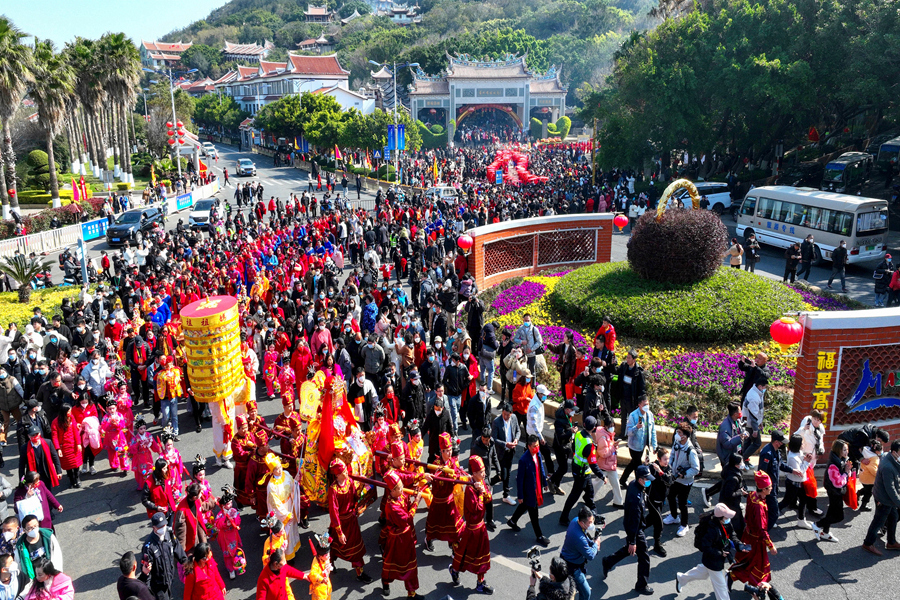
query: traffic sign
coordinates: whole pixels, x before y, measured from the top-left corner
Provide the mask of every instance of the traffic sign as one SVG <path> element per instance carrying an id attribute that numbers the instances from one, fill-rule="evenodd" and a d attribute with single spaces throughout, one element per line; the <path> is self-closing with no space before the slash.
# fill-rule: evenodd
<path id="1" fill-rule="evenodd" d="M 380 151 L 376 150 L 375 150 L 373 154 L 373 158 L 378 159 L 382 158 L 381 157 L 381 155 Z"/>

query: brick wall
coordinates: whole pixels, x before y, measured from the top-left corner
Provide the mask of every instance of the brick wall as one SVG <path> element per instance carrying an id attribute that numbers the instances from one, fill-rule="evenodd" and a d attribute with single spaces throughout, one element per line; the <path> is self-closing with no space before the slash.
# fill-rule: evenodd
<path id="1" fill-rule="evenodd" d="M 869 400 L 900 398 L 900 309 L 893 308 L 839 313 L 814 313 L 803 317 L 804 334 L 797 366 L 791 422 L 791 431 L 796 431 L 802 419 L 814 407 L 826 412 L 826 450 L 843 429 L 867 423 L 873 423 L 889 431 L 892 439 L 900 436 L 900 407 L 883 400 L 876 406 L 863 410 L 857 410 Z M 860 388 L 860 382 L 864 377 L 866 362 L 873 377 L 881 375 L 881 394 L 876 386 L 866 386 L 856 403 L 848 404 Z"/>
<path id="2" fill-rule="evenodd" d="M 479 289 L 484 289 L 511 277 L 531 275 L 550 268 L 571 265 L 575 267 L 598 262 L 609 262 L 611 257 L 612 225 L 613 214 L 609 213 L 597 214 L 563 215 L 510 221 L 479 227 L 467 232 L 473 237 L 474 243 L 468 258 L 468 269 L 474 276 Z M 541 233 L 555 233 L 575 235 L 582 242 L 592 241 L 594 250 L 588 260 L 573 262 L 559 253 L 559 262 L 539 263 Z M 490 261 L 491 243 L 503 240 L 511 243 L 508 257 L 515 267 L 497 272 L 497 266 L 489 267 L 485 260 Z M 585 245 L 580 250 L 587 250 Z"/>

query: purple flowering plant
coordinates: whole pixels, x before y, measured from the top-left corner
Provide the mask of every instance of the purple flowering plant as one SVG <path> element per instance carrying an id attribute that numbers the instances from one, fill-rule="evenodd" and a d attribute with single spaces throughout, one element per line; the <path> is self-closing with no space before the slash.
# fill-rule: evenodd
<path id="1" fill-rule="evenodd" d="M 717 353 L 691 352 L 678 355 L 651 365 L 647 370 L 661 384 L 687 390 L 706 391 L 714 384 L 718 384 L 729 394 L 734 395 L 738 393 L 743 382 L 744 374 L 737 366 L 741 356 L 735 353 Z M 770 384 L 774 386 L 791 386 L 796 373 L 794 369 L 786 369 L 771 361 L 768 365 L 771 373 Z"/>
<path id="2" fill-rule="evenodd" d="M 499 316 L 506 315 L 531 304 L 543 297 L 546 292 L 545 286 L 539 283 L 528 281 L 523 282 L 505 290 L 498 295 L 491 305 L 491 308 L 496 311 Z"/>

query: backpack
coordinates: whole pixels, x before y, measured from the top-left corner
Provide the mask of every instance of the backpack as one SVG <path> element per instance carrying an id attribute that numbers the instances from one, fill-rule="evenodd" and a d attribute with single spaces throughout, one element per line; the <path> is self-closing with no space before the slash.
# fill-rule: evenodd
<path id="1" fill-rule="evenodd" d="M 694 547 L 699 550 L 702 550 L 702 541 L 705 537 L 709 529 L 712 519 L 714 515 L 713 511 L 708 511 L 700 516 L 698 523 L 694 530 Z"/>

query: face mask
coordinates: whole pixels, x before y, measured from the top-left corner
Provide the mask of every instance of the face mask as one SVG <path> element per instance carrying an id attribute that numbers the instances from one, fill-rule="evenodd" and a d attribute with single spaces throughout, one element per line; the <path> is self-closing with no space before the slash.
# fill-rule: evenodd
<path id="1" fill-rule="evenodd" d="M 0 372 L 0 380 L 5 379 L 9 376 L 8 375 L 6 372 Z"/>
<path id="2" fill-rule="evenodd" d="M 32 353 L 31 353 L 27 356 L 32 360 L 36 358 L 36 354 Z"/>
<path id="3" fill-rule="evenodd" d="M 405 320 L 402 321 L 402 326 L 404 327 L 408 327 L 409 325 L 409 321 Z"/>
<path id="4" fill-rule="evenodd" d="M 92 359 L 93 366 L 94 365 L 99 365 L 100 361 L 100 359 L 98 358 L 96 359 Z"/>
<path id="5" fill-rule="evenodd" d="M 46 370 L 39 370 L 38 373 L 43 376 L 47 375 L 48 371 Z"/>
<path id="6" fill-rule="evenodd" d="M 645 406 L 641 407 L 642 412 L 645 414 L 649 413 L 650 408 L 648 403 L 648 405 L 643 405 Z"/>
<path id="7" fill-rule="evenodd" d="M 645 480 L 644 482 L 644 486 L 645 488 L 649 488 L 650 487 L 652 482 L 648 480 Z"/>
<path id="8" fill-rule="evenodd" d="M 363 376 L 364 377 L 359 377 L 358 376 L 357 381 L 359 385 L 363 385 L 365 382 L 366 378 Z"/>
<path id="9" fill-rule="evenodd" d="M 539 447 L 529 447 L 529 452 L 533 455 L 537 455 L 539 451 Z"/>
<path id="10" fill-rule="evenodd" d="M 746 464 L 745 464 L 742 462 L 738 467 L 738 469 L 742 471 L 745 470 L 746 470 Z"/>
<path id="11" fill-rule="evenodd" d="M 161 538 L 165 535 L 167 529 L 166 525 L 162 527 L 157 529 L 154 529 L 155 533 Z"/>
<path id="12" fill-rule="evenodd" d="M 527 377 L 525 379 L 526 383 L 530 383 L 532 379 L 533 378 Z"/>
<path id="13" fill-rule="evenodd" d="M 8 362 L 12 363 L 16 362 L 16 356 L 14 355 L 9 355 L 8 358 Z"/>
<path id="14" fill-rule="evenodd" d="M 467 352 L 463 354 L 463 358 L 464 360 L 468 360 L 470 356 L 470 353 Z"/>
<path id="15" fill-rule="evenodd" d="M 723 524 L 728 524 L 732 521 L 731 520 L 730 518 L 726 518 L 724 519 L 723 520 Z"/>
<path id="16" fill-rule="evenodd" d="M 265 312 L 261 309 L 258 309 L 256 314 L 262 316 L 264 313 Z"/>
<path id="17" fill-rule="evenodd" d="M 531 323 L 530 321 L 528 322 L 524 322 L 524 326 L 527 328 L 531 327 Z"/>
<path id="18" fill-rule="evenodd" d="M 375 345 L 374 343 L 368 343 L 368 348 L 373 349 Z"/>
<path id="19" fill-rule="evenodd" d="M 434 408 L 434 412 L 436 416 L 440 416 L 442 414 L 443 410 L 443 409 Z"/>
<path id="20" fill-rule="evenodd" d="M 13 540 L 16 536 L 15 532 L 9 531 L 5 531 L 4 530 L 3 535 L 4 540 L 8 542 Z"/>
<path id="21" fill-rule="evenodd" d="M 58 342 L 57 338 L 50 338 L 50 342 L 54 344 Z"/>
<path id="22" fill-rule="evenodd" d="M 457 328 L 457 332 L 458 334 L 462 334 L 463 329 L 461 328 Z"/>
<path id="23" fill-rule="evenodd" d="M 39 529 L 33 529 L 35 530 L 26 531 L 27 538 L 34 539 L 38 538 L 39 534 Z"/>
<path id="24" fill-rule="evenodd" d="M 415 336 L 414 338 L 414 342 L 417 343 L 419 343 L 421 340 L 419 336 Z"/>
<path id="25" fill-rule="evenodd" d="M 436 307 L 434 307 L 433 310 L 434 313 L 438 313 L 438 308 Z"/>
<path id="26" fill-rule="evenodd" d="M 595 373 L 600 373 L 602 372 L 602 368 L 595 368 Z"/>
<path id="27" fill-rule="evenodd" d="M 325 294 L 324 293 L 320 293 L 319 296 L 320 299 L 324 299 L 325 298 Z"/>
<path id="28" fill-rule="evenodd" d="M 435 355 L 434 357 L 433 355 L 428 357 L 429 362 L 432 362 L 432 364 L 435 360 Z"/>
<path id="29" fill-rule="evenodd" d="M 596 525 L 592 523 L 585 531 L 585 533 L 589 538 L 593 539 L 595 535 L 596 531 Z"/>
<path id="30" fill-rule="evenodd" d="M 12 578 L 16 578 L 20 570 L 18 565 L 14 562 L 13 562 L 9 565 L 8 569 L 9 573 Z"/>
<path id="31" fill-rule="evenodd" d="M 693 425 L 696 425 L 697 423 L 697 419 L 690 419 L 690 423 Z"/>

